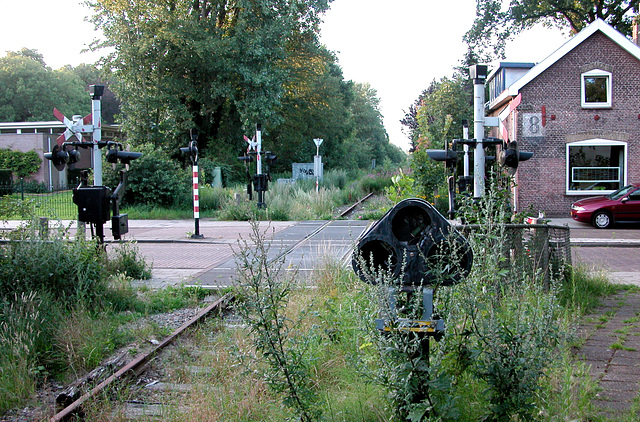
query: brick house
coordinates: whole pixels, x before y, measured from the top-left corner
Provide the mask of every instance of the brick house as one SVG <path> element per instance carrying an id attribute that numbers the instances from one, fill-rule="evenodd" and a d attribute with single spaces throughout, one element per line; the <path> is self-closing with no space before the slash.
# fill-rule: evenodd
<path id="1" fill-rule="evenodd" d="M 6 122 L 0 123 L 0 148 L 7 148 L 12 150 L 26 152 L 34 150 L 38 153 L 42 160 L 41 168 L 28 179 L 44 184 L 49 189 L 55 189 L 66 186 L 71 181 L 68 176 L 69 168 L 59 171 L 52 165 L 51 161 L 44 158 L 44 152 L 50 152 L 57 141 L 58 136 L 64 132 L 66 128 L 61 121 L 28 122 Z M 108 141 L 124 138 L 118 125 L 102 124 L 102 140 Z M 75 169 L 82 169 L 91 168 L 93 151 L 91 149 L 81 150 L 81 160 L 75 165 Z"/>
<path id="2" fill-rule="evenodd" d="M 529 63 L 503 63 L 488 76 L 489 94 L 489 116 L 499 116 L 502 127 L 492 129 L 491 136 L 517 141 L 520 150 L 535 152 L 530 160 L 520 163 L 515 177 L 514 208 L 518 212 L 532 208 L 551 217 L 568 217 L 572 203 L 585 197 L 610 193 L 632 182 L 640 182 L 640 47 L 602 20 L 596 20 L 541 62 L 534 66 Z"/>

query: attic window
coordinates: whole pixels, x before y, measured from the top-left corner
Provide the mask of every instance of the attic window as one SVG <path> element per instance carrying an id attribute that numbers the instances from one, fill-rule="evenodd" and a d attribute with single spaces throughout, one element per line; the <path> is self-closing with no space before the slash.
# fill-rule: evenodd
<path id="1" fill-rule="evenodd" d="M 611 73 L 600 69 L 595 69 L 581 74 L 581 90 L 582 108 L 606 108 L 611 107 Z"/>

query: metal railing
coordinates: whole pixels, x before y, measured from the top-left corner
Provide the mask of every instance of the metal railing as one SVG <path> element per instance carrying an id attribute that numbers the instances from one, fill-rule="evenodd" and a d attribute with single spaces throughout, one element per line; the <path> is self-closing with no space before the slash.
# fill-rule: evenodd
<path id="1" fill-rule="evenodd" d="M 5 197 L 9 196 L 14 199 L 24 201 L 27 205 L 27 209 L 31 212 L 31 216 L 16 215 L 20 213 L 16 205 L 15 214 L 9 210 L 10 215 L 2 217 L 7 218 L 46 217 L 54 219 L 77 219 L 77 206 L 73 203 L 72 196 L 72 190 L 75 185 L 61 185 L 49 187 L 42 183 L 21 180 L 8 185 L 0 185 L 0 196 Z"/>
<path id="2" fill-rule="evenodd" d="M 543 224 L 506 224 L 502 226 L 505 235 L 499 240 L 500 244 L 496 246 L 495 252 L 501 254 L 504 258 L 502 266 L 506 268 L 520 268 L 532 274 L 541 273 L 545 283 L 549 282 L 550 276 L 562 274 L 567 266 L 571 266 L 572 260 L 570 240 L 570 230 L 568 226 L 562 226 Z M 481 233 L 487 229 L 479 225 L 463 225 L 456 228 L 466 235 Z"/>

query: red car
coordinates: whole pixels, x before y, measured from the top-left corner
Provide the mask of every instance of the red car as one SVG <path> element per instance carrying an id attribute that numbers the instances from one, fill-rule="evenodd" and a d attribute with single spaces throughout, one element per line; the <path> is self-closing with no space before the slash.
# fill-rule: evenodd
<path id="1" fill-rule="evenodd" d="M 572 204 L 571 209 L 571 215 L 573 219 L 577 221 L 590 223 L 597 228 L 606 228 L 610 227 L 617 221 L 640 221 L 640 183 L 636 183 L 624 187 L 606 196 L 599 196 L 580 200 Z"/>

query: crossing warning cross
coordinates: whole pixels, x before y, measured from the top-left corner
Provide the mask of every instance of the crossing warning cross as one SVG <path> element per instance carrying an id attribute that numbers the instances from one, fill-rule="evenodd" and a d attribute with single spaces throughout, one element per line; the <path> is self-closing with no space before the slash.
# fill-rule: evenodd
<path id="1" fill-rule="evenodd" d="M 57 144 L 61 146 L 65 142 L 74 136 L 81 142 L 83 142 L 83 134 L 87 133 L 91 133 L 95 130 L 92 124 L 92 113 L 84 117 L 78 116 L 73 116 L 78 118 L 71 120 L 66 117 L 56 108 L 53 109 L 54 116 L 66 126 L 66 131 L 57 138 Z"/>

